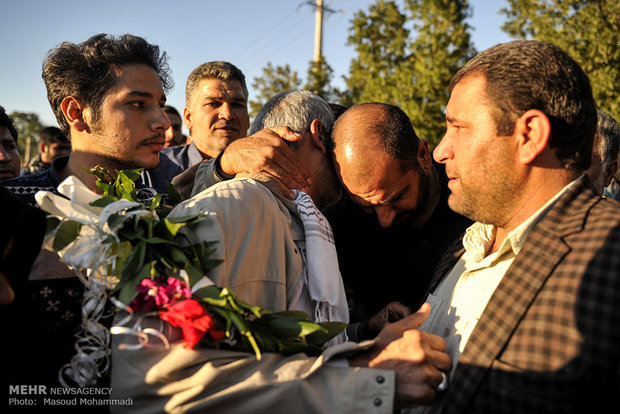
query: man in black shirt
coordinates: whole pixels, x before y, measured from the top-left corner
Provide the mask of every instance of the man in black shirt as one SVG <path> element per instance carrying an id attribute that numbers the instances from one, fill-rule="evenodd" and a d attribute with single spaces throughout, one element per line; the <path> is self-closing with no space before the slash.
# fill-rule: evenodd
<path id="1" fill-rule="evenodd" d="M 418 138 L 406 114 L 395 105 L 368 103 L 352 107 L 338 119 L 333 131 L 335 166 L 349 197 L 343 197 L 339 203 L 327 208 L 325 214 L 333 228 L 338 253 L 340 268 L 349 299 L 353 322 L 366 320 L 392 301 L 398 301 L 416 311 L 423 302 L 435 267 L 449 245 L 470 225 L 471 221 L 449 209 L 447 199 L 449 193 L 445 171 L 440 165 L 433 162 L 427 142 Z"/>

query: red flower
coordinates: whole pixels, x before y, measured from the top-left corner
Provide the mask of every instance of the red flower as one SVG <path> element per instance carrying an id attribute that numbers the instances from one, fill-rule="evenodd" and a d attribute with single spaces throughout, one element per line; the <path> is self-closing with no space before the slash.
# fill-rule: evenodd
<path id="1" fill-rule="evenodd" d="M 215 323 L 213 319 L 202 305 L 197 300 L 191 299 L 181 301 L 169 306 L 166 311 L 160 313 L 160 319 L 170 322 L 173 326 L 182 328 L 184 338 L 183 347 L 192 349 L 202 338 L 208 331 L 214 340 L 224 339 L 224 332 L 213 330 Z"/>

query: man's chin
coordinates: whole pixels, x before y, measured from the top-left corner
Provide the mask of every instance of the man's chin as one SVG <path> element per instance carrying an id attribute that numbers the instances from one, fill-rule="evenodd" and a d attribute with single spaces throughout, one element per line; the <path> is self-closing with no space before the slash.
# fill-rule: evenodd
<path id="1" fill-rule="evenodd" d="M 219 129 L 214 132 L 213 136 L 218 139 L 222 140 L 226 140 L 229 143 L 241 137 L 239 131 L 235 130 L 225 130 Z"/>

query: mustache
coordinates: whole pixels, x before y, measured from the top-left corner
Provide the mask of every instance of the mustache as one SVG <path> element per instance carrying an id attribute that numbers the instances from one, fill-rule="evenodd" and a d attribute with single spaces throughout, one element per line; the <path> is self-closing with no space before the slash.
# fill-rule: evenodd
<path id="1" fill-rule="evenodd" d="M 229 121 L 223 120 L 221 120 L 212 125 L 214 129 L 224 128 L 228 127 L 229 128 L 233 128 L 238 129 L 238 125 L 236 121 L 233 120 Z"/>
<path id="2" fill-rule="evenodd" d="M 164 133 L 158 133 L 140 142 L 139 147 L 146 145 L 148 145 L 154 141 L 161 141 L 162 143 L 165 142 L 165 137 Z"/>

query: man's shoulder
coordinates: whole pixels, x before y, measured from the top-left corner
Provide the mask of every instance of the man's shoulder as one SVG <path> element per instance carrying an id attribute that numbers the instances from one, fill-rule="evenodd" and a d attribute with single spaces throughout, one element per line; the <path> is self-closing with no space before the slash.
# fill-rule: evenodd
<path id="1" fill-rule="evenodd" d="M 291 214 L 289 209 L 266 187 L 256 180 L 249 177 L 242 177 L 217 183 L 178 205 L 170 214 L 169 217 L 178 217 L 196 214 L 201 214 L 216 218 L 225 228 L 256 226 L 254 229 L 260 228 L 265 229 L 278 223 L 289 226 L 291 222 Z"/>
<path id="2" fill-rule="evenodd" d="M 229 199 L 234 202 L 236 201 L 246 203 L 249 201 L 255 202 L 268 201 L 274 201 L 275 195 L 268 185 L 257 177 L 246 176 L 242 177 L 237 177 L 233 179 L 224 181 L 217 183 L 193 197 L 199 199 L 206 199 L 214 197 L 218 198 Z M 219 200 L 211 200 L 216 202 Z"/>
<path id="3" fill-rule="evenodd" d="M 27 201 L 31 204 L 34 204 L 34 195 L 39 191 L 56 191 L 56 186 L 50 177 L 49 170 L 45 170 L 35 173 L 21 176 L 11 179 L 0 181 L 0 186 L 2 186 L 17 196 Z"/>
<path id="4" fill-rule="evenodd" d="M 183 155 L 181 154 L 183 154 L 187 153 L 189 149 L 189 145 L 184 145 L 182 146 L 177 146 L 167 147 L 162 149 L 161 154 L 163 154 L 167 156 L 172 159 L 177 159 Z"/>
<path id="5" fill-rule="evenodd" d="M 594 232 L 604 232 L 610 236 L 615 235 L 616 242 L 620 243 L 620 202 L 606 198 L 601 198 L 592 208 L 586 219 L 586 229 L 589 229 Z"/>
<path id="6" fill-rule="evenodd" d="M 184 170 L 204 159 L 193 142 L 187 145 L 168 147 L 163 149 L 160 154 L 163 155 L 162 159 L 167 158 L 169 163 L 175 164 Z"/>

